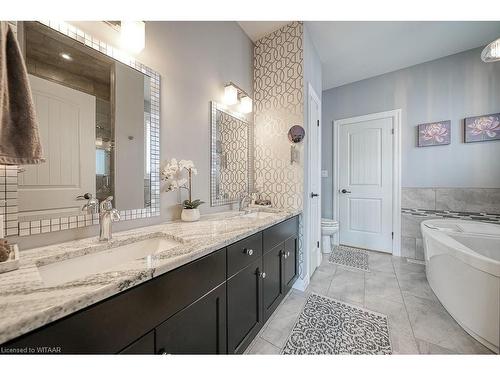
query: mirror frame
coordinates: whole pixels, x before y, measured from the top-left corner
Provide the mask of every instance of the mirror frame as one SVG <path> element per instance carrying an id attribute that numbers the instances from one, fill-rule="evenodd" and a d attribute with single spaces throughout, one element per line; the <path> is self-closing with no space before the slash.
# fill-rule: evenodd
<path id="1" fill-rule="evenodd" d="M 226 205 L 234 203 L 238 201 L 238 198 L 217 198 L 217 175 L 218 171 L 217 164 L 217 111 L 221 111 L 243 122 L 247 125 L 248 139 L 248 145 L 247 186 L 246 192 L 247 194 L 253 191 L 254 147 L 254 133 L 253 124 L 243 115 L 237 112 L 230 111 L 226 106 L 215 101 L 211 101 L 211 132 L 210 153 L 211 157 L 210 170 L 210 202 L 212 207 Z"/>
<path id="2" fill-rule="evenodd" d="M 160 83 L 160 74 L 152 69 L 108 44 L 63 21 L 51 21 L 38 21 L 42 24 L 60 33 L 85 46 L 98 51 L 150 77 L 151 81 L 151 108 L 150 131 L 150 156 L 151 178 L 151 207 L 120 210 L 121 221 L 141 219 L 160 215 Z M 88 214 L 80 213 L 57 218 L 50 218 L 28 221 L 19 221 L 16 197 L 10 201 L 6 199 L 5 206 L 10 208 L 6 213 L 5 224 L 7 236 L 17 235 L 22 236 L 72 229 L 99 224 L 98 214 Z M 22 38 L 19 32 L 19 25 L 20 21 L 8 23 L 16 30 L 18 39 Z M 17 194 L 17 181 L 18 167 L 14 165 L 16 177 L 15 189 Z M 12 167 L 2 166 L 2 168 L 9 169 Z M 12 192 L 14 184 L 8 190 Z"/>

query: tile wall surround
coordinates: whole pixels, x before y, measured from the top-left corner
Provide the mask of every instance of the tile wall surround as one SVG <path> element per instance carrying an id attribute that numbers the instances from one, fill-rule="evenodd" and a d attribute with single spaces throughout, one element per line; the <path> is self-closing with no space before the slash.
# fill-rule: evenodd
<path id="1" fill-rule="evenodd" d="M 71 38 L 76 41 L 96 50 L 137 70 L 150 77 L 151 100 L 150 133 L 151 144 L 150 148 L 151 182 L 151 207 L 125 210 L 120 211 L 121 221 L 125 221 L 160 216 L 160 178 L 159 174 L 160 158 L 160 76 L 157 72 L 122 52 L 65 22 L 64 21 L 39 21 L 43 24 Z M 80 228 L 99 224 L 98 214 L 88 215 L 84 214 L 72 215 L 66 217 L 52 218 L 19 222 L 18 205 L 17 199 L 18 195 L 18 166 L 0 166 L 0 215 L 4 215 L 4 227 L 6 236 L 24 236 Z M 17 21 L 8 23 L 17 31 Z"/>
<path id="2" fill-rule="evenodd" d="M 401 215 L 402 227 L 401 248 L 402 256 L 413 259 L 424 260 L 424 255 L 420 223 L 425 220 L 436 218 L 451 218 L 467 220 L 475 220 L 484 222 L 500 224 L 500 188 L 402 188 L 402 211 Z"/>
<path id="3" fill-rule="evenodd" d="M 290 145 L 287 135 L 289 128 L 294 125 L 303 125 L 304 117 L 304 54 L 303 45 L 304 31 L 302 22 L 292 22 L 255 42 L 254 51 L 254 173 L 255 189 L 257 193 L 263 192 L 260 197 L 271 200 L 273 207 L 284 209 L 303 209 L 304 179 L 304 149 L 303 144 L 299 144 L 300 162 L 291 164 Z M 299 268 L 301 279 L 305 277 L 303 242 L 303 233 L 304 229 L 303 216 L 299 216 Z"/>

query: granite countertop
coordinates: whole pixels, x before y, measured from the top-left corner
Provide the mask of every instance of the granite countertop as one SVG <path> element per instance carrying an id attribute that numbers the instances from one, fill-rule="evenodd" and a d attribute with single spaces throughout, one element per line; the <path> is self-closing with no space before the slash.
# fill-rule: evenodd
<path id="1" fill-rule="evenodd" d="M 190 223 L 178 221 L 114 233 L 112 241 L 105 243 L 99 242 L 97 237 L 83 239 L 22 251 L 20 257 L 20 269 L 0 274 L 0 344 L 75 312 L 192 261 L 282 221 L 302 213 L 298 210 L 274 210 L 272 215 L 256 218 L 250 218 L 235 212 L 230 212 L 204 216 L 200 221 Z M 130 261 L 92 275 L 53 286 L 48 286 L 44 284 L 37 267 L 56 262 L 146 239 L 164 237 L 177 240 L 179 244 L 172 248 L 141 259 Z"/>

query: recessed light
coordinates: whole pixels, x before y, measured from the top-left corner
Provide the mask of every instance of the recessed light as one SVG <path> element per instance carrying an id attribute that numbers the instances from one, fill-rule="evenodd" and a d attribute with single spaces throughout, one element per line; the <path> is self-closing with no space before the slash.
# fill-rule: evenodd
<path id="1" fill-rule="evenodd" d="M 61 53 L 60 56 L 64 59 L 70 61 L 74 59 L 67 53 Z"/>

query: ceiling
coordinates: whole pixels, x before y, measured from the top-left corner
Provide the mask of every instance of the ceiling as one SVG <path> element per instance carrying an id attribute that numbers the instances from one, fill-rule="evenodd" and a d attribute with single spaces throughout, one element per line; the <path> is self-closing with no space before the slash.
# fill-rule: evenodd
<path id="1" fill-rule="evenodd" d="M 322 63 L 322 77 L 324 90 L 372 77 L 485 45 L 500 36 L 500 22 L 442 21 L 413 21 L 409 22 L 369 21 L 307 21 L 305 23 Z M 238 22 L 248 36 L 254 41 L 282 26 L 285 22 L 250 22 Z"/>
<path id="2" fill-rule="evenodd" d="M 276 30 L 277 30 L 291 21 L 239 21 L 238 23 L 252 41 L 254 42 Z"/>

